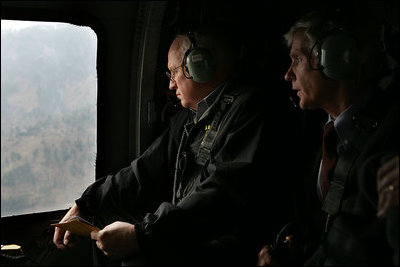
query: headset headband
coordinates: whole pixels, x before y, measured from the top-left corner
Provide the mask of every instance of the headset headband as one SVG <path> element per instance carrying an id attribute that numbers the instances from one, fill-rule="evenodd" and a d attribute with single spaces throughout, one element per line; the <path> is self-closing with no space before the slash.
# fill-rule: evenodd
<path id="1" fill-rule="evenodd" d="M 191 48 L 197 47 L 197 43 L 195 39 L 194 35 L 192 31 L 189 31 L 187 34 L 188 37 L 191 43 Z"/>

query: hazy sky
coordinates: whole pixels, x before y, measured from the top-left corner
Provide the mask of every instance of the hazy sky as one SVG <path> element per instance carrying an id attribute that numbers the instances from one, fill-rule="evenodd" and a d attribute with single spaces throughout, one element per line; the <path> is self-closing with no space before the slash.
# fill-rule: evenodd
<path id="1" fill-rule="evenodd" d="M 30 27 L 36 25 L 50 25 L 54 26 L 58 24 L 65 24 L 63 23 L 45 22 L 30 21 L 26 21 L 8 20 L 1 20 L 1 29 L 7 29 L 18 30 L 24 28 Z"/>

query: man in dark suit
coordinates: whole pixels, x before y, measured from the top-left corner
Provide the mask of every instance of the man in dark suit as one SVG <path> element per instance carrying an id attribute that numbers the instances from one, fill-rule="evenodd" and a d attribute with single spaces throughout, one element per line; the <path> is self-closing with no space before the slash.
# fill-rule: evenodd
<path id="1" fill-rule="evenodd" d="M 357 265 L 398 264 L 398 208 L 389 216 L 378 216 L 378 199 L 387 191 L 398 192 L 398 163 L 392 180 L 397 182 L 382 185 L 389 189 L 377 191 L 378 169 L 397 155 L 398 161 L 398 75 L 395 69 L 391 70 L 390 66 L 395 61 L 389 54 L 382 50 L 381 24 L 370 18 L 363 20 L 365 10 L 354 9 L 348 14 L 343 10 L 310 13 L 294 25 L 284 37 L 290 50 L 291 65 L 285 75 L 285 80 L 292 83 L 292 90 L 296 91 L 299 101 L 299 107 L 304 110 L 323 109 L 329 117 L 325 123 L 323 138 L 318 140 L 322 147 L 313 152 L 319 155 L 313 174 L 308 174 L 298 182 L 311 187 L 298 192 L 298 217 L 304 224 L 301 233 L 288 233 L 286 240 L 287 248 L 296 248 L 290 253 L 277 253 L 277 246 L 266 246 L 259 254 L 259 265 L 298 263 L 309 265 Z M 290 259 L 290 255 L 300 255 L 300 258 Z M 302 254 L 298 251 L 308 251 L 309 255 Z M 327 128 L 333 129 L 332 133 L 326 133 Z M 287 258 L 278 258 L 283 254 Z M 316 244 L 313 249 L 311 244 Z M 384 76 L 382 70 L 386 71 Z"/>

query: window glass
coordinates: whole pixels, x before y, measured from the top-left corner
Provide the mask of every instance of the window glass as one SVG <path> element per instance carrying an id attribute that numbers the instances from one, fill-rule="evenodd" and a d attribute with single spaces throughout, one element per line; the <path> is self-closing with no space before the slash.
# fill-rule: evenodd
<path id="1" fill-rule="evenodd" d="M 6 216 L 69 208 L 88 185 L 94 181 L 96 149 L 97 83 L 96 63 L 97 39 L 96 34 L 89 28 L 63 23 L 53 23 L 1 20 L 1 217 Z"/>

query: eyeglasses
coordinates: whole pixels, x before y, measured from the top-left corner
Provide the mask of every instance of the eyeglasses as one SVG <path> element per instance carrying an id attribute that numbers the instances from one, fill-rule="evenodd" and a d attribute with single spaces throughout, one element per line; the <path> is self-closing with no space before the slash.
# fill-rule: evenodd
<path id="1" fill-rule="evenodd" d="M 175 81 L 175 76 L 177 72 L 178 68 L 182 67 L 182 65 L 176 67 L 171 70 L 166 71 L 166 75 L 170 81 L 174 81 L 173 82 Z"/>

